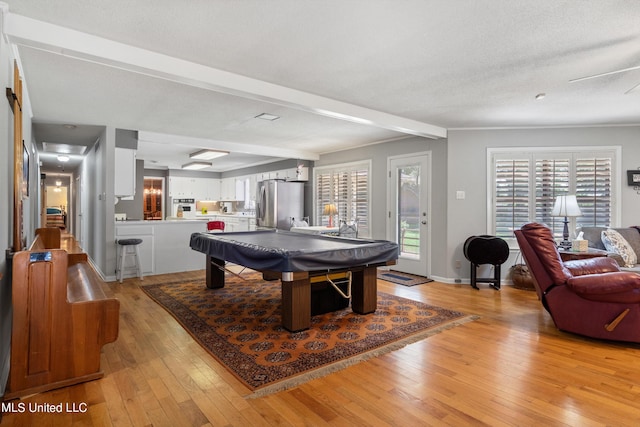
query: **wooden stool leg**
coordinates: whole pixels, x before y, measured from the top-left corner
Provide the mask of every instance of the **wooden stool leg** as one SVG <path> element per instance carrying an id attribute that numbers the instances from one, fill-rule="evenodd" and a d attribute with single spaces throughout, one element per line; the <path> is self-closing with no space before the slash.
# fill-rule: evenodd
<path id="1" fill-rule="evenodd" d="M 123 273 L 125 266 L 125 259 L 127 250 L 127 246 L 120 246 L 121 253 L 120 254 L 120 267 L 118 272 L 119 276 L 118 278 L 120 283 L 124 282 L 123 281 Z"/>
<path id="2" fill-rule="evenodd" d="M 143 280 L 143 272 L 140 258 L 139 245 L 135 245 L 135 249 L 136 265 L 138 273 L 139 280 Z"/>

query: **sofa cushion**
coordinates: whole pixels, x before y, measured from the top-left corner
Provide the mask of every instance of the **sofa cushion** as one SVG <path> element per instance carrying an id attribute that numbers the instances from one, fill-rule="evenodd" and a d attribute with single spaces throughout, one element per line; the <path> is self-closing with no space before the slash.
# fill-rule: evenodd
<path id="1" fill-rule="evenodd" d="M 640 256 L 640 232 L 637 228 L 633 227 L 626 228 L 614 229 L 619 232 L 622 237 L 627 241 L 636 254 L 636 256 Z"/>
<path id="2" fill-rule="evenodd" d="M 626 267 L 633 267 L 637 262 L 637 255 L 630 243 L 618 231 L 611 229 L 603 230 L 601 240 L 608 251 L 615 252 L 619 254 L 623 259 Z M 634 231 L 636 230 L 630 229 Z"/>

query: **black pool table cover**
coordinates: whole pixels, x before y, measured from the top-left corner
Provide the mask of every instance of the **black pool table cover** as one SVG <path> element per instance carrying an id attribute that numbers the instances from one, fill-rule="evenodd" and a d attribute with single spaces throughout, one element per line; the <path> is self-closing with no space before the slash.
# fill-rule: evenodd
<path id="1" fill-rule="evenodd" d="M 211 257 L 241 265 L 260 271 L 292 272 L 297 271 L 312 271 L 342 269 L 358 265 L 381 264 L 398 259 L 398 244 L 383 240 L 353 239 L 330 236 L 312 235 L 279 230 L 221 233 L 192 233 L 189 247 Z"/>

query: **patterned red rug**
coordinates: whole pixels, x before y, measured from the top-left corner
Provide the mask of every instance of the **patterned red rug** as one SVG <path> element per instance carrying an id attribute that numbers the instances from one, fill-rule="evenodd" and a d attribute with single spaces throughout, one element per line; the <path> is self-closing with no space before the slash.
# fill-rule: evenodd
<path id="1" fill-rule="evenodd" d="M 243 275 L 246 280 L 231 276 L 226 277 L 226 286 L 221 289 L 207 289 L 203 278 L 188 283 L 172 282 L 143 286 L 143 290 L 174 317 L 207 351 L 255 393 L 251 397 L 264 395 L 289 388 L 361 361 L 399 348 L 444 330 L 475 319 L 462 313 L 433 306 L 378 291 L 378 308 L 374 314 L 359 315 L 352 312 L 350 307 L 337 311 L 312 317 L 311 328 L 306 331 L 291 333 L 280 325 L 281 298 L 280 281 L 264 281 L 260 274 L 251 272 Z"/>

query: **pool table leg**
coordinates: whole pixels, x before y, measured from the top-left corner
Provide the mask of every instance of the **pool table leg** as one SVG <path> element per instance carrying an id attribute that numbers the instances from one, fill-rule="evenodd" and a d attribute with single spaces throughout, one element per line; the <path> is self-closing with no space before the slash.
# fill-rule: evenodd
<path id="1" fill-rule="evenodd" d="M 225 262 L 219 259 L 207 256 L 206 259 L 206 284 L 207 288 L 213 289 L 218 288 L 223 288 L 225 284 L 225 272 L 217 266 L 224 266 Z"/>
<path id="2" fill-rule="evenodd" d="M 306 278 L 296 279 L 292 281 L 282 281 L 282 324 L 288 331 L 295 332 L 305 330 L 310 327 L 311 313 L 311 289 L 308 275 Z"/>
<path id="3" fill-rule="evenodd" d="M 351 300 L 352 309 L 355 313 L 362 314 L 367 314 L 375 312 L 377 307 L 377 267 L 364 267 L 364 269 L 355 271 L 352 272 L 352 302 Z"/>

